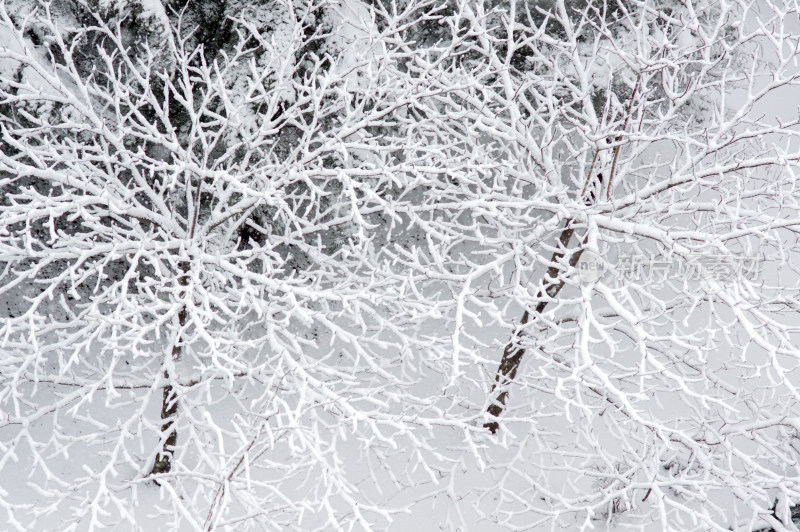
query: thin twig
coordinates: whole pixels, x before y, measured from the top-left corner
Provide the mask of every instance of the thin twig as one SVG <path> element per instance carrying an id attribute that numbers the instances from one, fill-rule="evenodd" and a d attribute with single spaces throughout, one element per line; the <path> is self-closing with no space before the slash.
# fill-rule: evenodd
<path id="1" fill-rule="evenodd" d="M 628 103 L 628 108 L 622 130 L 623 134 L 627 129 L 628 123 L 631 115 L 634 101 L 641 81 L 641 71 L 637 77 L 633 90 Z M 606 199 L 610 200 L 613 181 L 621 145 L 619 143 L 615 148 L 607 188 L 607 194 Z M 622 135 L 617 137 L 616 141 L 620 142 L 622 138 Z"/>

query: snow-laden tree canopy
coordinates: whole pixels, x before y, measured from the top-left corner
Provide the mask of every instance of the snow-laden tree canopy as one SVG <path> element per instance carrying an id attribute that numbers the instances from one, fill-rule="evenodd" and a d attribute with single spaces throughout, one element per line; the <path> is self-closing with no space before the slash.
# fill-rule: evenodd
<path id="1" fill-rule="evenodd" d="M 800 511 L 800 416 L 798 326 L 798 119 L 800 28 L 797 4 L 777 1 L 561 0 L 416 2 L 158 0 L 37 2 L 0 0 L 0 521 L 17 530 L 240 530 L 527 529 L 789 530 Z"/>

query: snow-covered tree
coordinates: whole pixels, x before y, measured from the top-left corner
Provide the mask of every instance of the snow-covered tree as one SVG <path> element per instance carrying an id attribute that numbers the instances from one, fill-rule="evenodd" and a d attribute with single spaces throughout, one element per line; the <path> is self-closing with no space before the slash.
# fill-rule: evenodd
<path id="1" fill-rule="evenodd" d="M 448 391 L 466 411 L 486 411 L 485 426 L 498 442 L 470 438 L 463 451 L 476 457 L 466 468 L 486 471 L 479 479 L 454 472 L 446 490 L 457 507 L 473 502 L 476 514 L 511 529 L 594 527 L 602 521 L 667 530 L 791 525 L 788 509 L 800 502 L 798 483 L 798 281 L 793 264 L 798 258 L 798 111 L 798 17 L 795 3 L 639 1 L 554 2 L 464 2 L 449 19 L 450 36 L 460 47 L 436 82 L 442 87 L 461 87 L 441 99 L 441 140 L 453 165 L 439 194 L 428 196 L 430 232 L 425 252 L 395 258 L 419 277 L 418 291 L 443 310 L 442 335 L 436 345 L 443 370 L 450 375 Z"/>
<path id="2" fill-rule="evenodd" d="M 328 1 L 4 1 L 0 6 L 0 513 L 17 530 L 119 528 L 210 530 L 427 528 L 464 529 L 580 529 L 609 526 L 666 530 L 787 529 L 800 509 L 798 357 L 798 159 L 799 7 L 794 3 L 714 0 Z"/>
<path id="3" fill-rule="evenodd" d="M 373 492 L 356 487 L 370 470 L 344 471 L 342 452 L 386 468 L 385 450 L 395 448 L 409 428 L 403 420 L 406 408 L 388 408 L 414 380 L 414 365 L 387 342 L 392 330 L 390 306 L 397 307 L 394 273 L 380 259 L 370 219 L 382 214 L 392 193 L 424 167 L 435 167 L 421 140 L 404 132 L 415 125 L 404 117 L 430 97 L 425 66 L 416 66 L 402 35 L 411 13 L 377 14 L 356 2 L 198 2 L 186 4 L 134 0 L 130 2 L 0 2 L 0 192 L 0 295 L 3 305 L 0 406 L 0 477 L 13 483 L 0 488 L 1 519 L 20 530 L 94 528 L 123 523 L 150 530 L 147 519 L 167 520 L 158 527 L 201 529 L 311 528 L 376 523 L 392 513 Z M 396 157 L 397 151 L 418 149 L 414 157 Z M 156 504 L 154 487 L 165 499 Z"/>

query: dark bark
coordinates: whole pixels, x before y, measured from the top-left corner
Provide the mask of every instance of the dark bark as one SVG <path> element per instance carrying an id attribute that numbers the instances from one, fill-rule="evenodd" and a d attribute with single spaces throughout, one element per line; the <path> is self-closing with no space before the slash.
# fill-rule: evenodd
<path id="1" fill-rule="evenodd" d="M 161 413 L 162 424 L 161 428 L 162 448 L 157 454 L 150 474 L 154 475 L 171 472 L 174 453 L 177 442 L 177 430 L 174 425 L 178 414 L 178 397 L 172 385 L 169 373 L 165 369 L 164 374 L 165 384 L 163 390 Z M 173 360 L 179 359 L 183 348 L 182 337 L 187 317 L 187 310 L 184 305 L 178 313 L 179 330 L 171 354 Z M 188 283 L 189 262 L 183 261 L 181 265 L 182 273 L 178 280 L 181 287 L 186 287 Z"/>
<path id="2" fill-rule="evenodd" d="M 152 469 L 151 474 L 157 474 L 170 472 L 172 467 L 172 459 L 177 441 L 177 430 L 173 427 L 178 409 L 178 404 L 177 397 L 171 384 L 165 384 L 163 391 L 163 396 L 161 413 L 161 417 L 164 422 L 161 427 L 162 439 L 166 433 L 166 437 L 163 441 L 162 447 L 157 455 Z M 170 378 L 167 371 L 164 371 L 164 379 L 168 382 Z"/>
<path id="3" fill-rule="evenodd" d="M 791 523 L 784 523 L 782 516 L 779 516 L 777 512 L 777 498 L 771 510 L 772 510 L 771 516 L 783 524 L 790 528 L 798 521 L 800 521 L 800 505 L 794 505 L 789 508 Z M 755 530 L 754 532 L 778 532 L 772 527 L 766 527 Z"/>
<path id="4" fill-rule="evenodd" d="M 568 219 L 559 238 L 559 249 L 555 251 L 551 259 L 551 265 L 548 269 L 542 287 L 537 294 L 536 298 L 539 302 L 533 310 L 526 309 L 523 315 L 519 325 L 505 349 L 496 374 L 495 382 L 490 393 L 494 395 L 499 388 L 500 392 L 486 411 L 496 420 L 483 424 L 493 435 L 499 430 L 499 423 L 496 419 L 500 416 L 504 409 L 508 395 L 507 387 L 515 377 L 526 351 L 519 343 L 524 334 L 524 329 L 527 324 L 538 317 L 543 312 L 550 300 L 554 299 L 566 282 L 562 275 L 563 267 L 560 263 L 567 251 L 567 247 L 575 230 L 570 227 L 572 221 Z M 580 259 L 583 249 L 576 250 L 570 257 L 569 266 L 574 267 Z"/>

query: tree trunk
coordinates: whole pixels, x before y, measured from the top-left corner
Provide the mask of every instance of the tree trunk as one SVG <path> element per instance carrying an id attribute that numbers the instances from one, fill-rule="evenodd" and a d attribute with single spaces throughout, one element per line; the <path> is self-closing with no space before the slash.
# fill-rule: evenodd
<path id="1" fill-rule="evenodd" d="M 495 382 L 490 393 L 493 395 L 499 388 L 499 392 L 487 411 L 493 418 L 499 418 L 504 409 L 509 392 L 506 388 L 512 382 L 516 375 L 526 350 L 518 344 L 524 333 L 524 328 L 531 320 L 535 320 L 543 312 L 549 301 L 555 297 L 564 285 L 566 281 L 560 276 L 564 268 L 558 263 L 564 256 L 574 231 L 570 226 L 572 220 L 567 220 L 559 238 L 559 249 L 554 252 L 541 289 L 537 294 L 536 298 L 540 300 L 533 311 L 526 308 L 519 325 L 505 349 L 497 371 Z M 569 260 L 569 266 L 574 267 L 582 256 L 583 248 L 574 251 Z M 493 435 L 499 430 L 499 422 L 495 420 L 484 424 Z"/>
<path id="2" fill-rule="evenodd" d="M 165 384 L 163 390 L 161 413 L 162 424 L 161 429 L 162 446 L 156 457 L 150 475 L 171 472 L 174 452 L 177 441 L 177 431 L 174 426 L 178 411 L 178 398 L 172 385 L 169 373 L 165 369 L 164 374 Z M 175 342 L 173 346 L 171 355 L 174 361 L 179 359 L 183 348 L 182 341 L 183 331 L 186 324 L 187 312 L 185 304 L 178 313 L 178 319 L 179 327 Z M 181 261 L 182 274 L 179 278 L 179 284 L 183 287 L 188 286 L 188 277 L 189 265 L 188 261 Z"/>

